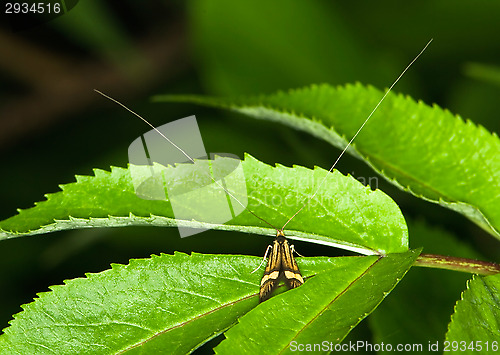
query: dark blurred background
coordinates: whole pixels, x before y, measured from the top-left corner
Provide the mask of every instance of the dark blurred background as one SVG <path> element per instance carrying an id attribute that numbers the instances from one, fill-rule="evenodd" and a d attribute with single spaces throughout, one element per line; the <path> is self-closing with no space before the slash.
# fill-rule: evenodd
<path id="1" fill-rule="evenodd" d="M 394 89 L 430 104 L 435 103 L 498 133 L 500 125 L 498 117 L 500 90 L 499 3 L 487 1 L 468 2 L 447 0 L 410 2 L 390 1 L 365 2 L 213 1 L 208 0 L 182 1 L 86 0 L 67 2 L 67 13 L 53 18 L 3 16 L 0 31 L 0 154 L 2 158 L 0 220 L 14 215 L 17 208 L 29 208 L 46 193 L 59 191 L 58 184 L 74 182 L 74 174 L 93 175 L 92 168 L 109 169 L 110 165 L 126 167 L 128 144 L 149 129 L 141 121 L 93 92 L 97 88 L 120 100 L 158 126 L 169 121 L 196 114 L 207 152 L 230 152 L 241 157 L 245 151 L 267 163 L 329 167 L 339 153 L 337 149 L 300 132 L 275 124 L 253 120 L 225 112 L 190 105 L 150 103 L 150 97 L 156 94 L 191 93 L 218 95 L 260 94 L 325 82 L 334 85 L 356 82 L 373 85 L 380 89 L 387 88 L 430 38 L 434 38 L 432 45 Z M 0 241 L 0 328 L 4 328 L 13 314 L 21 311 L 20 305 L 31 301 L 35 295 L 64 280 L 107 269 L 111 263 L 128 263 L 128 259 L 175 251 L 262 255 L 270 239 L 265 237 L 223 232 L 207 232 L 181 240 L 176 229 L 133 227 L 112 229 L 78 230 Z M 444 229 L 467 243 L 487 260 L 499 254 L 498 243 L 460 215 L 419 200 L 398 190 L 379 179 L 379 187 L 397 201 L 410 224 L 411 247 L 423 246 L 411 228 L 413 222 Z M 367 179 L 375 175 L 371 170 L 347 155 L 337 167 L 344 173 Z M 333 249 L 296 243 L 296 248 L 304 255 L 338 255 Z"/>

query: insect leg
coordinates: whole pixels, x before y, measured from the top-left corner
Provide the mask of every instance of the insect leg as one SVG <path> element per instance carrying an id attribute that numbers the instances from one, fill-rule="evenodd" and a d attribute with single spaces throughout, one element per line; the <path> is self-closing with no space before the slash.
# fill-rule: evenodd
<path id="1" fill-rule="evenodd" d="M 294 245 L 290 245 L 291 252 L 296 254 L 301 257 L 305 257 L 303 255 L 299 253 L 294 249 Z"/>
<path id="2" fill-rule="evenodd" d="M 262 261 L 257 268 L 252 271 L 251 274 L 252 274 L 258 270 L 263 264 L 265 262 L 269 252 L 269 250 L 273 247 L 270 245 L 269 244 L 266 250 L 265 254 Z"/>

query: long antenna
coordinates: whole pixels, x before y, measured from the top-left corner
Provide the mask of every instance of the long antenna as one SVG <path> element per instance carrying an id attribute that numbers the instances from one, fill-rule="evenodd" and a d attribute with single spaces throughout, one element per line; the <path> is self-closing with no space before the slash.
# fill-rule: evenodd
<path id="1" fill-rule="evenodd" d="M 196 161 L 186 153 L 186 152 L 167 137 L 153 125 L 144 118 L 132 110 L 122 103 L 115 99 L 111 97 L 96 89 L 93 90 L 99 94 L 122 107 L 126 110 L 134 115 L 139 118 L 148 125 L 162 137 L 165 139 L 176 148 L 184 155 L 193 163 Z M 221 184 L 217 180 L 216 181 L 212 175 L 208 174 L 212 181 L 215 183 L 227 193 L 231 197 L 236 201 L 245 209 L 258 219 L 264 222 L 273 228 L 278 231 L 276 227 L 267 221 L 257 215 L 241 202 L 229 191 Z"/>
<path id="2" fill-rule="evenodd" d="M 317 194 L 329 175 L 333 170 L 336 165 L 354 140 L 381 104 L 389 93 L 406 72 L 412 65 L 423 53 L 434 39 L 430 39 L 428 43 L 424 47 L 417 55 L 407 66 L 387 90 L 383 96 L 351 139 L 328 171 L 316 190 L 307 200 L 301 208 L 285 223 L 281 229 L 282 232 L 288 223 L 306 207 L 309 203 Z"/>
<path id="3" fill-rule="evenodd" d="M 325 182 L 328 176 L 328 174 L 332 172 L 336 165 L 347 150 L 351 145 L 354 140 L 369 120 L 373 115 L 389 93 L 415 61 L 420 57 L 434 39 L 431 39 L 411 62 L 407 66 L 387 90 L 383 96 L 348 143 L 331 167 L 326 173 L 324 177 L 315 191 L 306 201 L 298 211 L 291 217 L 286 222 L 281 229 L 279 229 L 264 219 L 260 217 L 252 211 L 240 201 L 228 190 L 210 175 L 210 178 L 231 197 L 250 213 L 257 218 L 273 228 L 277 231 L 283 231 L 289 222 L 303 210 L 317 194 L 322 186 Z M 132 110 L 122 103 L 98 90 L 94 89 L 95 92 L 115 103 L 134 115 L 139 118 L 177 149 L 193 163 L 195 163 L 194 159 L 187 154 L 184 150 L 167 137 L 147 120 Z"/>

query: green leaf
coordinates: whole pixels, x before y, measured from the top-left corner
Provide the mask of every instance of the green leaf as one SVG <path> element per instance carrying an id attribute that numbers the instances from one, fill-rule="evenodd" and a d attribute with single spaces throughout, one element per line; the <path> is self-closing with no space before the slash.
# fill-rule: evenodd
<path id="1" fill-rule="evenodd" d="M 300 344 L 320 344 L 324 341 L 333 344 L 339 344 L 349 332 L 363 319 L 374 310 L 405 274 L 419 255 L 419 250 L 400 254 L 393 254 L 375 259 L 363 259 L 371 263 L 335 272 L 332 269 L 317 275 L 309 280 L 302 286 L 264 302 L 238 320 L 238 324 L 225 333 L 227 339 L 214 349 L 217 354 L 247 354 L 267 353 L 274 354 L 299 350 L 294 348 Z"/>
<path id="2" fill-rule="evenodd" d="M 112 269 L 82 278 L 66 281 L 65 285 L 53 286 L 50 292 L 40 293 L 35 301 L 22 307 L 23 311 L 15 315 L 10 325 L 0 337 L 0 349 L 2 354 L 13 353 L 51 353 L 64 354 L 85 353 L 102 354 L 117 353 L 132 350 L 148 353 L 184 354 L 193 350 L 231 326 L 240 316 L 257 306 L 261 273 L 251 273 L 262 260 L 258 257 L 227 255 L 212 255 L 194 254 L 190 256 L 180 253 L 173 255 L 154 256 L 149 259 L 131 260 L 129 265 L 112 264 Z M 317 282 L 313 276 L 319 273 L 338 275 L 341 279 L 358 275 L 391 257 L 378 259 L 375 255 L 370 257 L 316 258 L 296 258 L 307 281 L 299 290 Z M 287 292 L 277 297 L 285 301 L 291 292 Z M 271 304 L 272 299 L 263 304 Z M 363 298 L 368 295 L 365 290 Z M 253 329 L 262 332 L 266 330 Z"/>
<path id="3" fill-rule="evenodd" d="M 425 344 L 438 342 L 442 344 L 454 306 L 471 274 L 425 268 L 413 267 L 399 285 L 379 307 L 369 316 L 370 328 L 373 333 L 373 342 L 379 344 Z M 414 222 L 407 220 L 408 224 L 412 246 L 424 246 L 425 253 L 430 253 L 477 259 L 481 259 L 480 255 L 469 246 L 445 231 L 437 228 L 432 228 L 422 222 Z M 391 353 L 387 351 L 378 353 Z"/>
<path id="4" fill-rule="evenodd" d="M 500 274 L 488 276 L 475 276 L 468 283 L 467 290 L 463 292 L 461 300 L 457 302 L 446 336 L 446 340 L 460 342 L 464 342 L 468 345 L 472 342 L 482 341 L 483 349 L 487 352 L 484 344 L 488 341 L 490 346 L 489 351 L 494 352 L 491 347 L 496 340 L 496 351 L 500 350 Z"/>
<path id="5" fill-rule="evenodd" d="M 483 127 L 474 125 L 471 121 L 466 121 L 435 105 L 430 106 L 401 95 L 389 94 L 359 135 L 348 152 L 363 160 L 396 186 L 421 198 L 441 205 L 461 213 L 493 235 L 500 239 L 500 210 L 497 203 L 500 198 L 500 142 L 497 135 L 489 132 Z M 321 85 L 264 96 L 237 98 L 220 98 L 196 96 L 155 96 L 154 101 L 188 102 L 233 110 L 252 117 L 279 122 L 319 137 L 342 149 L 361 126 L 382 96 L 381 91 L 357 84 L 334 88 L 328 85 Z"/>
<path id="6" fill-rule="evenodd" d="M 174 226 L 240 231 L 248 233 L 275 235 L 276 231 L 246 210 L 226 224 L 214 223 L 209 220 L 175 220 L 169 201 L 149 200 L 141 199 L 135 194 L 130 169 L 112 168 L 111 172 L 95 170 L 95 177 L 77 176 L 77 182 L 61 186 L 62 192 L 46 195 L 48 201 L 38 202 L 34 208 L 21 210 L 19 214 L 0 223 L 4 238 L 22 235 L 32 235 L 65 229 L 135 225 Z M 405 252 L 408 248 L 408 236 L 404 219 L 397 205 L 380 190 L 372 191 L 351 177 L 336 173 L 330 174 L 308 206 L 287 225 L 287 235 L 292 239 L 297 239 L 335 246 L 367 254 L 384 254 L 392 252 Z M 245 177 L 249 207 L 254 213 L 274 225 L 281 226 L 295 213 L 316 190 L 327 174 L 321 169 L 310 170 L 302 167 L 287 168 L 282 166 L 271 167 L 248 156 L 241 163 Z M 175 168 L 161 168 L 166 180 L 188 189 L 196 178 L 191 177 L 191 165 L 180 165 Z M 211 195 L 196 198 L 196 205 L 206 205 L 209 211 L 215 196 L 226 195 L 214 184 L 209 184 Z M 149 167 L 134 167 L 145 174 L 149 171 Z M 246 196 L 238 196 L 241 201 Z"/>

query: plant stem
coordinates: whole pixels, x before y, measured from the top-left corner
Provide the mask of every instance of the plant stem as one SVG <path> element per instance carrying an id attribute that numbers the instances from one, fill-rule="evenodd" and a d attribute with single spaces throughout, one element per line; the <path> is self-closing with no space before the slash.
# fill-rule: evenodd
<path id="1" fill-rule="evenodd" d="M 500 265 L 495 263 L 464 258 L 430 254 L 421 254 L 416 261 L 415 265 L 423 267 L 438 268 L 482 275 L 491 275 L 500 273 Z"/>

